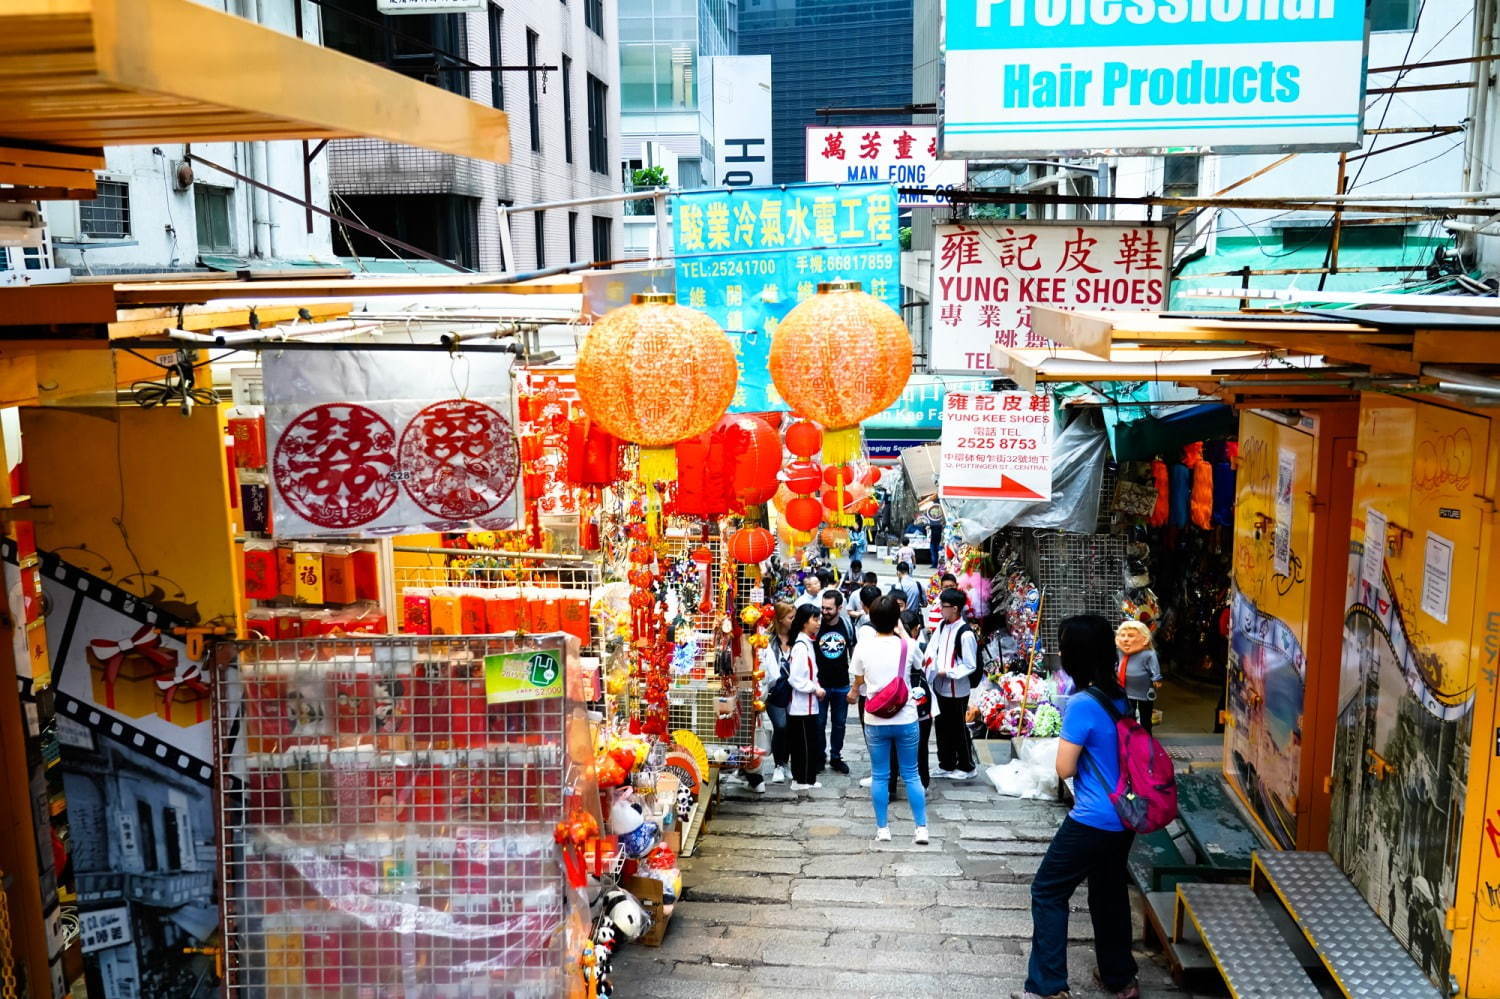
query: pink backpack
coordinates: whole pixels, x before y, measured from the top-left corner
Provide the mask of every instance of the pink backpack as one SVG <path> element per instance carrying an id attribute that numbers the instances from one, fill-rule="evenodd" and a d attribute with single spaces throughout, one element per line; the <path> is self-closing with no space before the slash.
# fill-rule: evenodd
<path id="1" fill-rule="evenodd" d="M 1122 716 L 1106 695 L 1091 686 L 1086 692 L 1105 708 L 1116 727 L 1119 765 L 1119 779 L 1109 796 L 1124 827 L 1139 833 L 1150 833 L 1164 828 L 1178 816 L 1177 793 L 1173 764 L 1163 746 L 1132 718 Z M 1094 763 L 1096 774 L 1103 778 L 1102 770 Z"/>

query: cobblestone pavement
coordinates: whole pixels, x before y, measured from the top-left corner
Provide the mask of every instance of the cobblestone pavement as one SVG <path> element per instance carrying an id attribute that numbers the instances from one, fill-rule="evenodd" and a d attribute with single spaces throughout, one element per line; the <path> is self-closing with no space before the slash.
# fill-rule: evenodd
<path id="1" fill-rule="evenodd" d="M 1054 804 L 1000 797 L 981 775 L 968 783 L 936 779 L 929 795 L 930 846 L 914 846 L 910 808 L 903 799 L 892 804 L 891 843 L 876 843 L 870 794 L 857 783 L 868 771 L 859 729 L 851 723 L 846 751 L 854 775 L 823 774 L 823 786 L 797 800 L 783 783 L 758 796 L 739 788 L 727 792 L 695 857 L 683 861 L 684 892 L 660 949 L 624 944 L 613 962 L 617 999 L 746 999 L 760 996 L 862 999 L 869 997 L 1007 997 L 1022 987 L 1030 938 L 1029 883 L 1065 810 Z M 1069 962 L 1075 997 L 1093 999 L 1104 995 L 1088 986 L 1093 966 L 1090 929 L 1082 888 L 1075 899 Z M 1144 996 L 1190 998 L 1174 986 L 1163 967 L 1137 945 Z"/>

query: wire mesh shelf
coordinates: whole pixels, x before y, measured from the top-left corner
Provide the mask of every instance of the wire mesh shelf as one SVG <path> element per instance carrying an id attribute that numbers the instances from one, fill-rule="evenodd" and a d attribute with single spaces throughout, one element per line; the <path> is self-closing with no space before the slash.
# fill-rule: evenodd
<path id="1" fill-rule="evenodd" d="M 1107 534 L 1079 534 L 1050 532 L 1040 534 L 1037 539 L 1037 583 L 1044 593 L 1040 630 L 1043 647 L 1051 658 L 1057 654 L 1057 625 L 1062 619 L 1079 614 L 1099 614 L 1113 623 L 1118 618 L 1123 579 L 1125 540 L 1122 536 Z"/>
<path id="2" fill-rule="evenodd" d="M 283 999 L 313 995 L 406 999 L 556 996 L 563 988 L 564 881 L 552 835 L 565 801 L 563 650 L 560 637 L 406 637 L 361 640 L 333 639 L 244 643 L 237 668 L 222 673 L 219 704 L 235 707 L 218 716 L 222 788 L 225 996 Z"/>

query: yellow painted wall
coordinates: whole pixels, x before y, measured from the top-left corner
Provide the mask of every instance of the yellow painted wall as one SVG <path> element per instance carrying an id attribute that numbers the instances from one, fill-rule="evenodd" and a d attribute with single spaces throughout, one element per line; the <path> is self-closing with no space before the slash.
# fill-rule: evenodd
<path id="1" fill-rule="evenodd" d="M 1236 507 L 1231 640 L 1229 663 L 1225 771 L 1274 840 L 1287 849 L 1296 845 L 1301 788 L 1303 703 L 1306 677 L 1310 595 L 1309 579 L 1314 527 L 1311 499 L 1317 442 L 1310 426 L 1292 426 L 1253 411 L 1241 415 Z M 1279 511 L 1276 494 L 1281 456 L 1291 459 L 1290 556 L 1286 571 L 1278 571 L 1275 555 Z"/>
<path id="2" fill-rule="evenodd" d="M 186 419 L 174 408 L 144 410 L 131 407 L 104 409 L 27 408 L 21 411 L 23 447 L 34 505 L 51 507 L 50 521 L 37 524 L 37 544 L 80 568 L 191 619 L 234 625 L 239 573 L 231 523 L 222 412 L 212 408 L 198 408 Z"/>

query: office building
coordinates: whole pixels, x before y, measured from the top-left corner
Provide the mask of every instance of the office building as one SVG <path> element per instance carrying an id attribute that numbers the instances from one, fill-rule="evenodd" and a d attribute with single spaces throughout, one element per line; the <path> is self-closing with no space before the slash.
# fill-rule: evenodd
<path id="1" fill-rule="evenodd" d="M 336 140 L 328 148 L 332 210 L 470 269 L 528 271 L 572 262 L 612 259 L 618 248 L 618 203 L 514 214 L 508 220 L 514 260 L 503 259 L 497 208 L 592 197 L 619 192 L 619 61 L 614 10 L 602 0 L 515 0 L 474 13 L 387 15 L 377 12 L 375 0 L 325 0 L 320 4 L 325 45 L 410 74 L 508 112 L 512 158 L 501 165 L 369 139 Z M 409 258 L 413 256 L 375 237 L 335 224 L 334 248 L 341 256 L 359 258 L 353 266 L 391 269 L 391 264 L 370 264 L 372 258 Z"/>
<path id="2" fill-rule="evenodd" d="M 904 107 L 912 101 L 913 33 L 913 0 L 742 0 L 739 17 L 739 54 L 767 54 L 772 56 L 774 181 L 780 184 L 805 180 L 805 126 L 823 121 L 813 112 L 824 107 Z M 841 116 L 834 120 L 840 125 L 887 124 L 902 117 L 888 114 Z"/>

